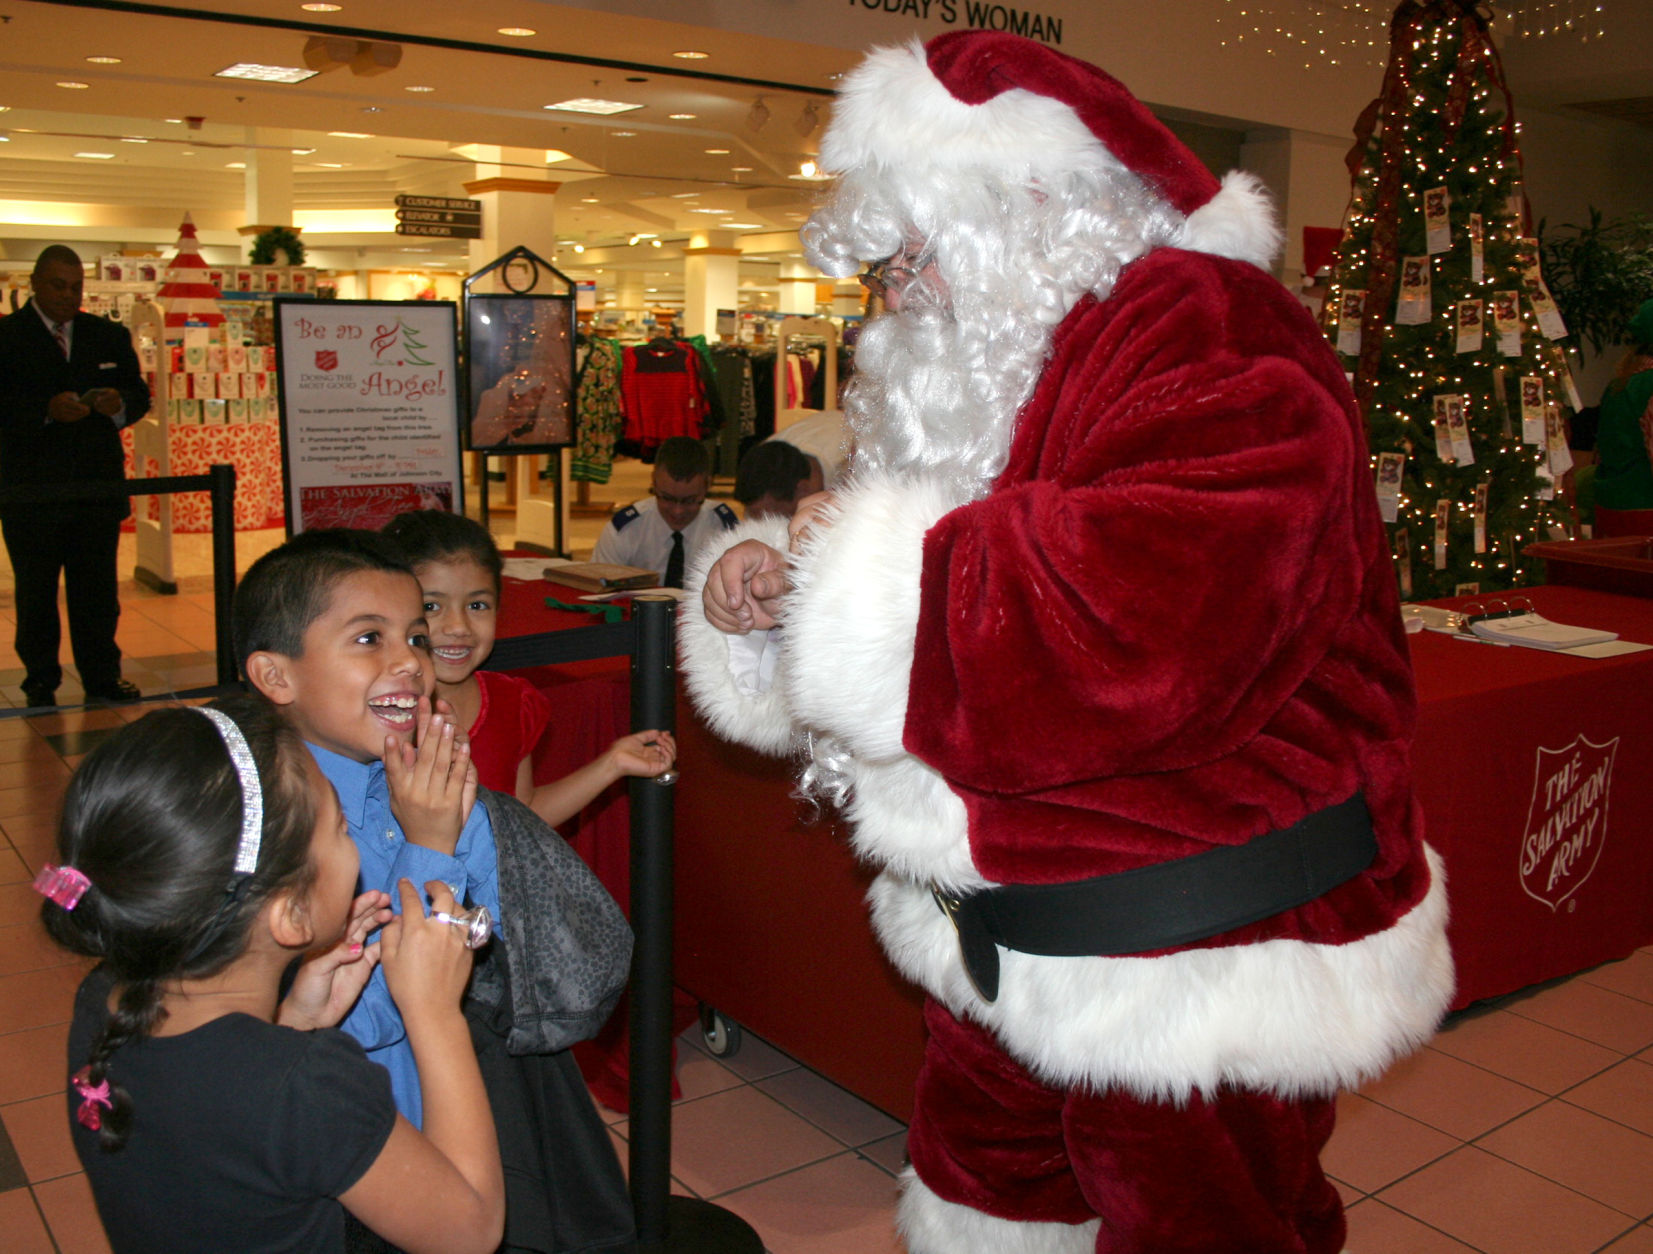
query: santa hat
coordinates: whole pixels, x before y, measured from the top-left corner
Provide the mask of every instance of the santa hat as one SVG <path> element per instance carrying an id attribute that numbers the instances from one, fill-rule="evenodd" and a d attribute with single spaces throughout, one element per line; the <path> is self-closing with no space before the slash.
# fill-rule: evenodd
<path id="1" fill-rule="evenodd" d="M 1131 171 L 1185 220 L 1180 247 L 1269 265 L 1282 239 L 1268 196 L 1255 176 L 1234 171 L 1220 181 L 1120 83 L 1099 69 L 1028 38 L 987 31 L 955 31 L 928 42 L 875 50 L 845 79 L 821 146 L 822 165 L 837 173 L 868 164 L 948 170 L 992 170 L 1011 176 L 1033 177 L 1060 170 L 1122 166 Z"/>

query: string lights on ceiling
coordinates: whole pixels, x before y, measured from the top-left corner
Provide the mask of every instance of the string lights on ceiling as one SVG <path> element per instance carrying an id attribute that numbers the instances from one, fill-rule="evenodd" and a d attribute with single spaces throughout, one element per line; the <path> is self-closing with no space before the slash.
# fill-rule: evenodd
<path id="1" fill-rule="evenodd" d="M 1381 65 L 1386 61 L 1389 43 L 1388 27 L 1395 8 L 1394 0 L 1227 0 L 1219 17 L 1223 46 L 1261 46 L 1269 56 L 1301 59 L 1305 67 L 1324 66 Z M 1586 43 L 1604 38 L 1603 15 L 1606 0 L 1501 0 L 1480 6 L 1505 33 L 1521 39 L 1578 40 Z"/>

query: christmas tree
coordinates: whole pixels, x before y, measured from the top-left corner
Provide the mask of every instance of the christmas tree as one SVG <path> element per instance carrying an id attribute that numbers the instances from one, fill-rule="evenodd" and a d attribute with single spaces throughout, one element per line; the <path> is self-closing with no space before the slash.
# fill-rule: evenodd
<path id="1" fill-rule="evenodd" d="M 1557 497 L 1557 484 L 1571 464 L 1563 424 L 1579 403 L 1559 340 L 1567 332 L 1543 282 L 1526 211 L 1514 108 L 1484 10 L 1469 0 L 1402 0 L 1391 23 L 1391 51 L 1381 96 L 1361 116 L 1350 164 L 1355 184 L 1324 315 L 1327 329 L 1352 377 L 1369 435 L 1375 482 L 1391 538 L 1403 597 L 1418 599 L 1506 589 L 1537 580 L 1541 565 L 1521 550 L 1566 528 L 1572 513 Z"/>

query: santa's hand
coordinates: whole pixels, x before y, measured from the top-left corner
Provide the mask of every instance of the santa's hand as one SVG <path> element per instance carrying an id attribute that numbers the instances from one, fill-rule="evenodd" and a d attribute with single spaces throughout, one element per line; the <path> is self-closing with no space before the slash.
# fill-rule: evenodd
<path id="1" fill-rule="evenodd" d="M 725 633 L 739 634 L 775 626 L 781 601 L 789 587 L 787 557 L 777 550 L 757 540 L 747 540 L 733 547 L 723 554 L 708 572 L 703 594 L 703 609 L 708 623 Z"/>
<path id="2" fill-rule="evenodd" d="M 801 553 L 803 544 L 809 534 L 823 530 L 832 524 L 832 513 L 837 507 L 838 498 L 834 492 L 827 491 L 808 495 L 799 501 L 789 523 L 789 551 L 795 555 Z"/>

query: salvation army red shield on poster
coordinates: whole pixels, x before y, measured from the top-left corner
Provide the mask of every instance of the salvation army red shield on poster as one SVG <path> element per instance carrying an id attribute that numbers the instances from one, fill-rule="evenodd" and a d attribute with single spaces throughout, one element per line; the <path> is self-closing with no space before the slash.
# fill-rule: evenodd
<path id="1" fill-rule="evenodd" d="M 315 353 L 315 365 L 317 369 L 324 371 L 331 371 L 337 369 L 339 362 L 339 356 L 337 350 L 329 349 L 318 349 Z"/>
<path id="2" fill-rule="evenodd" d="M 1582 887 L 1596 867 L 1608 836 L 1608 804 L 1619 737 L 1599 745 L 1580 735 L 1560 750 L 1537 746 L 1533 791 L 1520 848 L 1519 871 L 1522 888 L 1528 895 L 1556 910 Z"/>

